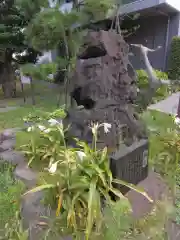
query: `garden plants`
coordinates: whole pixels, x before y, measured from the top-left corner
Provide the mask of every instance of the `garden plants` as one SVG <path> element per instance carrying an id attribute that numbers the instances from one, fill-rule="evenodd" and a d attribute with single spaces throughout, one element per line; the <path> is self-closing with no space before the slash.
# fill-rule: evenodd
<path id="1" fill-rule="evenodd" d="M 110 193 L 116 196 L 118 201 L 128 202 L 128 200 L 122 195 L 120 191 L 113 187 L 113 183 L 122 184 L 142 194 L 150 200 L 148 201 L 152 201 L 145 192 L 128 183 L 118 179 L 114 179 L 109 167 L 108 148 L 97 149 L 96 143 L 97 143 L 99 129 L 103 128 L 106 135 L 111 129 L 111 125 L 108 123 L 93 123 L 88 127 L 91 128 L 93 137 L 92 146 L 90 146 L 86 143 L 79 140 L 80 139 L 75 139 L 77 148 L 72 147 L 67 145 L 68 128 L 65 129 L 61 120 L 49 119 L 46 123 L 42 124 L 38 123 L 33 126 L 28 127 L 28 131 L 31 137 L 31 142 L 27 145 L 23 146 L 24 151 L 30 161 L 29 160 L 29 165 L 39 169 L 40 173 L 38 186 L 25 193 L 27 194 L 31 192 L 44 191 L 45 195 L 44 203 L 49 205 L 56 211 L 56 224 L 58 221 L 59 231 L 60 235 L 73 235 L 77 240 L 79 235 L 83 234 L 87 240 L 96 235 L 97 236 L 101 235 L 103 223 L 103 206 L 115 204 L 110 197 Z"/>

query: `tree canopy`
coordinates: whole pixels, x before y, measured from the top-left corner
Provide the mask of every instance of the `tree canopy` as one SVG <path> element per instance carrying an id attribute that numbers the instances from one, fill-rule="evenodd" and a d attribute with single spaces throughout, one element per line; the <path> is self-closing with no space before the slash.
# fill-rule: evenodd
<path id="1" fill-rule="evenodd" d="M 39 51 L 47 51 L 56 49 L 57 55 L 57 71 L 54 77 L 55 82 L 64 82 L 68 74 L 73 66 L 73 63 L 76 58 L 78 50 L 81 45 L 84 34 L 88 28 L 88 26 L 100 20 L 105 19 L 109 15 L 116 9 L 117 5 L 115 4 L 115 0 L 88 0 L 76 1 L 78 0 L 67 1 L 66 5 L 60 0 L 51 1 L 51 4 L 33 17 L 28 26 L 26 30 L 26 35 L 29 42 L 33 47 L 35 49 Z"/>
<path id="2" fill-rule="evenodd" d="M 40 11 L 42 6 L 45 5 L 45 1 L 37 0 L 27 1 L 29 0 L 0 0 L 0 48 L 3 53 L 4 51 L 4 59 L 1 58 L 1 61 L 14 61 L 19 63 L 30 62 L 35 62 L 38 52 L 34 51 L 32 47 L 28 43 L 25 38 L 24 32 L 32 17 Z M 16 54 L 16 58 L 15 56 L 14 52 Z"/>
<path id="3" fill-rule="evenodd" d="M 71 11 L 61 11 L 62 4 L 61 1 L 56 1 L 53 7 L 46 8 L 45 10 L 40 12 L 34 17 L 30 23 L 26 33 L 28 39 L 31 43 L 33 47 L 39 50 L 51 50 L 58 47 L 64 42 L 65 38 L 68 38 L 68 43 L 71 39 L 74 43 L 77 36 L 77 26 L 84 25 L 93 21 L 97 21 L 106 18 L 106 17 L 110 10 L 114 9 L 115 5 L 113 0 L 86 0 L 78 2 L 73 0 L 72 5 L 73 7 Z M 72 39 L 71 34 L 73 34 L 73 39 Z"/>

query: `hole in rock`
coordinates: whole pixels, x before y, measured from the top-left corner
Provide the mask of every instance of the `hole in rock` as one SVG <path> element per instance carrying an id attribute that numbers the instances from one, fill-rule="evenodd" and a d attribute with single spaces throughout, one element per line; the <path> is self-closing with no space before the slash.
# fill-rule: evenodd
<path id="1" fill-rule="evenodd" d="M 85 51 L 85 52 L 80 55 L 79 54 L 79 59 L 83 59 L 94 58 L 105 56 L 107 52 L 106 51 L 104 48 L 99 47 L 95 46 L 90 46 L 92 47 L 88 47 Z"/>
<path id="2" fill-rule="evenodd" d="M 77 87 L 71 94 L 71 97 L 74 98 L 74 99 L 76 102 L 78 106 L 83 105 L 85 109 L 90 109 L 94 108 L 95 104 L 95 101 L 91 99 L 91 98 L 87 96 L 88 97 L 83 97 L 82 99 L 82 89 L 81 87 Z"/>
<path id="3" fill-rule="evenodd" d="M 127 67 L 128 74 L 130 78 L 134 79 L 135 77 L 135 72 L 132 66 L 133 65 L 128 64 Z"/>
<path id="4" fill-rule="evenodd" d="M 82 88 L 80 87 L 79 87 L 75 88 L 75 90 L 71 93 L 71 97 L 74 98 L 74 99 L 76 102 L 78 106 L 82 104 L 80 104 L 81 102 L 81 94 Z"/>
<path id="5" fill-rule="evenodd" d="M 80 105 L 83 105 L 85 109 L 90 109 L 94 108 L 95 104 L 95 100 L 94 102 L 91 98 L 86 97 L 88 98 L 86 98 L 82 100 L 82 104 Z"/>

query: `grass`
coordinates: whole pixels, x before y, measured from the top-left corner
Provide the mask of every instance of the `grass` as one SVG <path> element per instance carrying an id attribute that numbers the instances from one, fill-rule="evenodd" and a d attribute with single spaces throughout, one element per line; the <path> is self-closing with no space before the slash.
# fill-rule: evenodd
<path id="1" fill-rule="evenodd" d="M 168 218 L 171 214 L 172 211 L 171 206 L 167 199 L 163 199 L 163 201 L 157 203 L 154 207 L 152 212 L 147 216 L 134 222 L 133 226 L 133 230 L 131 234 L 129 239 L 133 240 L 137 239 L 142 240 L 148 239 L 157 240 L 163 240 L 168 239 L 167 234 L 165 227 Z"/>
<path id="2" fill-rule="evenodd" d="M 1 190 L 0 199 L 0 229 L 3 229 L 6 223 L 10 223 L 14 218 L 16 214 L 17 211 L 19 211 L 20 204 L 19 201 L 22 193 L 24 189 L 24 187 L 23 183 L 19 181 L 14 179 L 12 172 L 14 168 L 9 164 L 7 163 L 0 163 L 0 192 Z"/>
<path id="3" fill-rule="evenodd" d="M 179 164 L 176 163 L 174 158 L 180 154 L 177 152 L 174 153 L 172 158 L 168 158 L 166 154 L 164 155 L 160 158 L 160 153 L 163 153 L 164 149 L 164 143 L 165 142 L 161 141 L 160 136 L 162 137 L 166 137 L 170 138 L 169 140 L 173 142 L 174 138 L 173 139 L 173 134 L 167 134 L 168 130 L 174 130 L 178 127 L 174 124 L 172 117 L 166 114 L 161 113 L 156 111 L 150 111 L 145 113 L 144 112 L 143 118 L 146 123 L 151 129 L 155 129 L 157 131 L 151 133 L 149 138 L 150 142 L 150 165 L 158 171 L 159 170 L 163 172 L 166 168 L 166 172 L 163 176 L 171 190 L 172 194 L 172 199 L 174 203 L 175 201 L 175 215 L 174 217 L 177 224 L 180 224 L 180 194 L 179 190 L 180 182 L 180 176 L 178 172 L 180 172 L 180 168 Z"/>
<path id="4" fill-rule="evenodd" d="M 175 125 L 173 121 L 172 116 L 153 110 L 154 111 L 151 110 L 143 113 L 142 118 L 150 131 L 149 139 L 150 143 L 149 153 L 150 163 L 153 164 L 153 160 L 162 150 L 163 152 L 163 142 L 161 141 L 160 140 L 159 136 L 167 133 L 167 129 L 175 129 L 176 126 Z"/>
<path id="5" fill-rule="evenodd" d="M 159 132 L 160 131 L 164 131 L 168 128 L 174 128 L 175 126 L 171 115 L 168 115 L 168 114 L 153 110 L 149 110 L 149 111 L 144 112 L 142 116 L 143 119 L 147 125 L 147 126 L 157 128 Z"/>
<path id="6" fill-rule="evenodd" d="M 149 163 L 152 168 L 153 169 L 158 172 L 163 176 L 167 183 L 170 188 L 171 188 L 175 185 L 174 178 L 175 171 L 176 169 L 175 162 L 170 156 L 168 152 L 167 148 L 165 148 L 165 144 L 164 139 L 168 137 L 169 141 L 174 136 L 173 133 L 168 133 L 169 130 L 171 132 L 176 129 L 176 125 L 174 124 L 172 116 L 156 111 L 148 111 L 143 114 L 143 118 L 150 131 L 149 132 Z"/>
<path id="7" fill-rule="evenodd" d="M 20 85 L 18 83 L 17 86 L 17 96 L 16 98 L 8 99 L 4 99 L 2 94 L 0 91 L 0 108 L 3 108 L 5 106 L 17 106 L 18 108 L 14 110 L 10 110 L 9 112 L 1 112 L 0 115 L 0 130 L 8 128 L 18 127 L 22 127 L 24 123 L 22 119 L 30 113 L 35 113 L 39 114 L 40 111 L 46 111 L 48 112 L 57 109 L 57 105 L 59 96 L 60 96 L 60 104 L 64 105 L 64 94 L 60 95 L 59 93 L 63 90 L 59 87 L 50 87 L 50 85 L 45 83 L 41 81 L 35 81 L 34 84 L 35 99 L 36 103 L 33 107 L 32 103 L 31 92 L 29 85 L 25 86 L 24 92 L 27 99 L 26 103 L 23 102 L 23 96 L 20 89 Z"/>

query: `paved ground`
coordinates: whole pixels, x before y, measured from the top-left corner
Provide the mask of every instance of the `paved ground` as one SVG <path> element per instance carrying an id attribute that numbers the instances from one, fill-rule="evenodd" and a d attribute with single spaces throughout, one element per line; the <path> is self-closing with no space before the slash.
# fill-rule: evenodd
<path id="1" fill-rule="evenodd" d="M 3 107 L 5 106 L 1 107 L 0 105 L 0 113 L 7 112 L 14 110 L 15 110 L 19 107 L 17 106 L 11 106 Z"/>
<path id="2" fill-rule="evenodd" d="M 178 104 L 180 95 L 180 92 L 176 93 L 175 93 L 170 96 L 164 100 L 161 101 L 155 104 L 150 105 L 148 108 L 148 109 L 155 110 L 169 114 L 173 114 L 173 115 L 177 113 Z"/>

